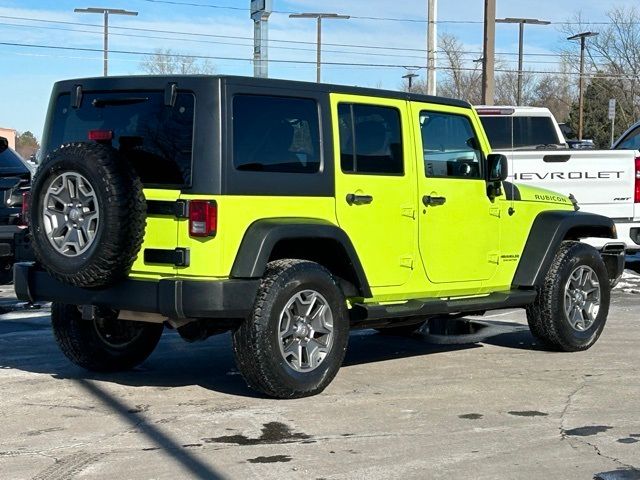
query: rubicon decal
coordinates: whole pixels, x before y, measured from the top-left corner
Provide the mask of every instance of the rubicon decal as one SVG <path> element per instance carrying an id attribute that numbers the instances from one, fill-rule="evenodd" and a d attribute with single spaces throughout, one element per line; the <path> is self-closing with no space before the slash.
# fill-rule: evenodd
<path id="1" fill-rule="evenodd" d="M 556 195 L 542 194 L 535 194 L 533 198 L 537 201 L 545 201 L 563 203 L 568 203 L 568 201 L 565 197 Z"/>
<path id="2" fill-rule="evenodd" d="M 575 171 L 573 172 L 545 172 L 547 173 L 530 172 L 514 173 L 515 180 L 527 181 L 536 180 L 589 180 L 612 179 L 620 179 L 624 173 L 624 171 L 611 171 L 589 172 Z"/>

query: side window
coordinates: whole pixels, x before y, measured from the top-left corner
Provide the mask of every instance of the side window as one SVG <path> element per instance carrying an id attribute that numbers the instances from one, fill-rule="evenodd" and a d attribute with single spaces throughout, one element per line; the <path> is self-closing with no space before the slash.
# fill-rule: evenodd
<path id="1" fill-rule="evenodd" d="M 623 149 L 640 150 L 640 128 L 637 128 L 630 133 L 620 144 L 617 148 L 619 149 Z"/>
<path id="2" fill-rule="evenodd" d="M 437 112 L 421 111 L 420 116 L 420 124 L 426 177 L 445 177 L 478 179 L 482 178 L 482 172 L 481 163 L 483 158 L 478 141 L 469 118 L 462 115 L 450 114 Z"/>
<path id="3" fill-rule="evenodd" d="M 355 104 L 339 104 L 338 109 L 338 117 L 340 140 L 341 168 L 344 173 L 363 174 L 404 175 L 400 112 L 396 108 Z"/>
<path id="4" fill-rule="evenodd" d="M 316 101 L 311 99 L 252 95 L 236 95 L 233 100 L 233 164 L 237 170 L 294 173 L 317 173 L 320 169 L 319 113 Z"/>

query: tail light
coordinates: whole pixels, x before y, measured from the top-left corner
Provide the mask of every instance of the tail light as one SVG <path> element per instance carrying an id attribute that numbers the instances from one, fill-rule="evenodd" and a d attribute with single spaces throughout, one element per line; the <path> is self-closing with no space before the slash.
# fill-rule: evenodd
<path id="1" fill-rule="evenodd" d="M 93 129 L 95 130 L 89 130 L 88 135 L 88 139 L 92 141 L 101 142 L 109 141 L 113 139 L 113 131 L 108 130 Z"/>
<path id="2" fill-rule="evenodd" d="M 634 203 L 640 203 L 640 156 L 635 157 L 635 188 Z"/>
<path id="3" fill-rule="evenodd" d="M 29 225 L 29 212 L 30 196 L 30 192 L 22 192 L 22 203 L 20 219 L 19 224 L 25 226 Z"/>
<path id="4" fill-rule="evenodd" d="M 193 237 L 208 237 L 215 236 L 217 228 L 217 205 L 215 201 L 205 200 L 191 200 L 189 203 L 189 235 Z"/>

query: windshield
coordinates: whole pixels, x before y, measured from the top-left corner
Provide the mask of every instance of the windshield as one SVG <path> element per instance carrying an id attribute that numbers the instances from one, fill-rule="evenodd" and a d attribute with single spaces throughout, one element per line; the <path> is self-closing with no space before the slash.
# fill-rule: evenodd
<path id="1" fill-rule="evenodd" d="M 165 105 L 163 92 L 84 92 L 80 108 L 72 108 L 69 94 L 64 94 L 57 98 L 48 148 L 53 149 L 71 142 L 87 142 L 91 131 L 105 132 L 113 138 L 107 142 L 120 151 L 133 165 L 144 184 L 187 186 L 191 183 L 191 173 L 195 95 L 188 93 L 178 93 L 173 107 Z"/>
<path id="2" fill-rule="evenodd" d="M 551 117 L 527 117 L 505 116 L 481 116 L 480 118 L 490 143 L 492 149 L 504 149 L 545 146 L 546 145 L 556 145 L 564 143 L 558 136 Z M 512 142 L 512 130 L 513 132 L 513 145 Z"/>

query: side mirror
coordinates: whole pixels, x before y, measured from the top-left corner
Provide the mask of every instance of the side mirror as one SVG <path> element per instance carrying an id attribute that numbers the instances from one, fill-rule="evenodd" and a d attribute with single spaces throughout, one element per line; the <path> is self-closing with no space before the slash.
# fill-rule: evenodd
<path id="1" fill-rule="evenodd" d="M 0 153 L 2 153 L 8 149 L 9 148 L 9 144 L 7 139 L 5 137 L 1 137 L 0 135 Z"/>
<path id="2" fill-rule="evenodd" d="M 506 180 L 508 176 L 508 162 L 506 156 L 499 154 L 490 154 L 488 157 L 488 166 L 489 170 L 488 179 L 489 182 L 500 182 Z"/>

